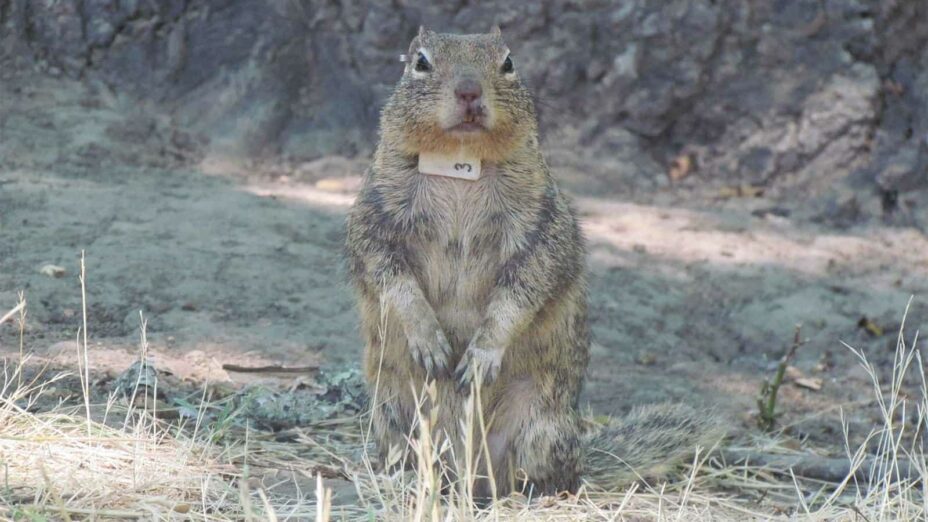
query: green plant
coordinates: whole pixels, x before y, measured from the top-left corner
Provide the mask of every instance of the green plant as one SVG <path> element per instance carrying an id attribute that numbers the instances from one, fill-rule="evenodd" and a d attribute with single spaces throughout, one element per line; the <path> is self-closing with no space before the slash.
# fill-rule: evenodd
<path id="1" fill-rule="evenodd" d="M 801 324 L 796 324 L 793 341 L 779 361 L 774 377 L 772 381 L 765 379 L 762 384 L 757 400 L 758 412 L 757 422 L 759 427 L 766 431 L 771 431 L 775 427 L 777 415 L 775 410 L 778 392 L 786 373 L 786 369 L 798 350 L 806 341 L 801 338 Z"/>

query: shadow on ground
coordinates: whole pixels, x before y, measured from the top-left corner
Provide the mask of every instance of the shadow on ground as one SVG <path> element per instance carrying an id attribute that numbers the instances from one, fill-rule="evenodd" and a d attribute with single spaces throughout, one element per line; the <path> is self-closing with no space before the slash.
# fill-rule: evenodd
<path id="1" fill-rule="evenodd" d="M 361 349 L 354 308 L 341 263 L 344 217 L 357 181 L 356 162 L 321 163 L 301 179 L 204 165 L 195 145 L 162 121 L 100 105 L 85 91 L 44 90 L 39 82 L 3 120 L 6 151 L 0 169 L 0 308 L 12 307 L 23 289 L 29 304 L 27 343 L 39 358 L 70 366 L 81 307 L 77 270 L 81 251 L 86 251 L 88 316 L 93 369 L 113 375 L 135 360 L 140 309 L 148 322 L 148 336 L 158 364 L 185 378 L 236 382 L 243 377 L 223 370 L 222 365 L 357 363 Z M 910 295 L 928 291 L 928 240 L 915 230 L 870 226 L 838 232 L 813 223 L 751 215 L 757 202 L 719 202 L 677 194 L 687 205 L 645 205 L 580 196 L 577 201 L 590 242 L 593 360 L 584 399 L 596 413 L 621 413 L 636 404 L 670 400 L 717 406 L 749 427 L 755 393 L 800 322 L 809 341 L 796 363 L 798 372 L 823 379 L 820 391 L 788 386 L 782 394 L 788 422 L 803 424 L 801 434 L 831 435 L 838 419 L 836 407 L 870 398 L 866 379 L 840 341 L 868 350 L 874 360 L 889 368 L 895 334 Z M 0 325 L 0 354 L 19 350 L 15 328 Z M 908 325 L 913 333 L 928 314 L 924 301 L 914 302 Z M 864 331 L 857 324 L 865 316 L 883 329 L 881 336 Z M 42 272 L 47 264 L 64 268 L 60 278 Z"/>

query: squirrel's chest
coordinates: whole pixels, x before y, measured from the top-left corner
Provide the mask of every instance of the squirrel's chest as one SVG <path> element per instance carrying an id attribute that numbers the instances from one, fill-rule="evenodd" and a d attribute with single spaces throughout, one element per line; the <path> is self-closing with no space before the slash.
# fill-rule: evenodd
<path id="1" fill-rule="evenodd" d="M 479 308 L 483 306 L 493 288 L 501 261 L 507 257 L 510 213 L 506 198 L 501 196 L 491 180 L 471 181 L 429 177 L 423 180 L 417 191 L 413 207 L 421 218 L 417 233 L 410 237 L 409 252 L 423 289 L 434 306 L 441 308 L 445 305 L 462 310 Z"/>
<path id="2" fill-rule="evenodd" d="M 472 258 L 494 257 L 504 246 L 502 242 L 506 235 L 506 226 L 511 209 L 507 199 L 499 191 L 493 180 L 482 179 L 477 181 L 471 181 L 440 177 L 424 176 L 417 189 L 412 206 L 422 221 L 413 245 L 414 249 L 428 250 L 431 258 L 447 258 L 448 262 L 460 261 Z"/>

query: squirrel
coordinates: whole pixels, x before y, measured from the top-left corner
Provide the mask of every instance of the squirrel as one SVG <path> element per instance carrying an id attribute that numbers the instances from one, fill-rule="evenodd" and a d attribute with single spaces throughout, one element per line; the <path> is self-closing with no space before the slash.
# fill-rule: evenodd
<path id="1" fill-rule="evenodd" d="M 577 406 L 590 356 L 585 242 L 574 209 L 554 180 L 540 150 L 532 96 L 522 84 L 498 26 L 487 34 L 461 35 L 441 34 L 422 28 L 410 44 L 404 72 L 381 113 L 380 140 L 347 223 L 346 248 L 349 276 L 356 290 L 365 344 L 364 369 L 372 401 L 372 421 L 380 459 L 384 464 L 397 449 L 409 456 L 408 441 L 418 428 L 423 391 L 432 387 L 427 406 L 431 427 L 446 436 L 460 457 L 468 397 L 479 386 L 480 407 L 487 422 L 480 470 L 491 475 L 500 496 L 513 490 L 518 479 L 543 494 L 578 490 L 582 475 L 614 485 L 678 462 L 697 444 L 711 443 L 719 430 L 713 417 L 679 405 L 648 406 L 593 432 L 584 428 Z M 617 458 L 636 473 L 623 476 Z M 475 487 L 489 493 L 487 478 Z"/>

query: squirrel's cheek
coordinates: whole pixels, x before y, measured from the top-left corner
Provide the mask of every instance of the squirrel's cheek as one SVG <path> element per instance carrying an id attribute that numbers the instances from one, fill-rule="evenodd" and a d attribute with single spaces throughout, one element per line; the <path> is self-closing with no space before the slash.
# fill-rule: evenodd
<path id="1" fill-rule="evenodd" d="M 442 102 L 436 105 L 434 116 L 434 118 L 440 128 L 446 128 L 450 127 L 456 124 L 460 116 L 458 107 L 454 103 L 453 101 L 446 100 L 442 100 Z"/>
<path id="2" fill-rule="evenodd" d="M 498 124 L 500 112 L 494 108 L 494 104 L 490 103 L 486 103 L 484 109 L 485 126 L 491 130 Z"/>

